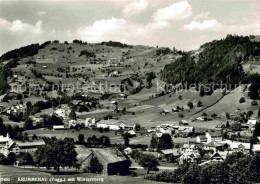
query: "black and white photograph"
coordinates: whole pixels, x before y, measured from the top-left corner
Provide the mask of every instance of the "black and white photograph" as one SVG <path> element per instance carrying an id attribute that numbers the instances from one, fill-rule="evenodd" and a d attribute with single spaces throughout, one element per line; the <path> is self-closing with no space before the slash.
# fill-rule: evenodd
<path id="1" fill-rule="evenodd" d="M 0 0 L 0 184 L 86 184 L 229 184 L 260 184 L 260 0 Z"/>

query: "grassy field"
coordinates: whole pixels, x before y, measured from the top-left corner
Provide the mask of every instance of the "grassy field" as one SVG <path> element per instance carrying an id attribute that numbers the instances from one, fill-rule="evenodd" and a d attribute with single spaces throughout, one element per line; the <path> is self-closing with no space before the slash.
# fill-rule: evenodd
<path id="1" fill-rule="evenodd" d="M 4 166 L 0 165 L 0 170 L 2 179 L 3 178 L 10 178 L 10 181 L 6 182 L 2 182 L 2 183 L 15 184 L 42 183 L 82 183 L 101 184 L 99 183 L 108 184 L 134 184 L 132 183 L 139 184 L 164 184 L 161 182 L 155 182 L 143 179 L 144 178 L 136 178 L 129 176 L 111 176 L 99 175 L 87 173 L 83 174 L 63 175 L 52 175 L 48 173 L 44 172 L 34 171 L 26 169 L 11 167 L 13 166 Z M 48 180 L 45 182 L 26 182 L 18 181 L 18 178 L 22 179 L 23 178 L 39 178 L 39 177 Z M 84 178 L 88 181 L 79 181 L 80 178 Z"/>

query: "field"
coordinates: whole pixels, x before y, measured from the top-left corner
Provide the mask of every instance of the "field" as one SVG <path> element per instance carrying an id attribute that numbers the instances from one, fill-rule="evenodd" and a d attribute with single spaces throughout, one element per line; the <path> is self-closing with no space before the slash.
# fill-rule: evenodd
<path id="1" fill-rule="evenodd" d="M 88 173 L 84 174 L 62 175 L 56 176 L 58 175 L 52 175 L 48 173 L 25 169 L 12 167 L 10 166 L 4 166 L 0 165 L 0 170 L 2 179 L 3 178 L 10 178 L 10 182 L 3 182 L 1 183 L 15 184 L 42 183 L 91 183 L 96 184 L 100 183 L 109 184 L 113 183 L 114 184 L 134 184 L 132 183 L 141 184 L 163 184 L 163 182 L 155 182 L 148 180 L 147 180 L 140 178 L 136 178 L 129 176 L 110 176 L 91 174 Z M 22 179 L 23 178 L 43 178 L 47 180 L 46 182 L 26 182 L 18 181 L 18 178 Z M 88 181 L 79 181 L 80 179 L 82 180 L 82 178 L 86 180 Z M 16 173 L 16 175 L 13 174 Z M 92 181 L 95 180 L 97 181 Z"/>

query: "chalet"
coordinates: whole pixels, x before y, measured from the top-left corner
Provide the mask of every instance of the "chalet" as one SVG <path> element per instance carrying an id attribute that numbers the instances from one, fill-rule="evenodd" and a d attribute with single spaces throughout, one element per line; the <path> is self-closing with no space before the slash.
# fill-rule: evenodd
<path id="1" fill-rule="evenodd" d="M 178 134 L 182 137 L 187 137 L 194 134 L 195 130 L 194 127 L 184 127 L 180 126 L 178 129 Z"/>
<path id="2" fill-rule="evenodd" d="M 224 143 L 228 144 L 230 149 L 231 150 L 237 152 L 242 152 L 249 153 L 250 151 L 250 143 L 237 142 L 235 141 L 227 140 L 225 141 L 221 141 Z"/>
<path id="3" fill-rule="evenodd" d="M 96 123 L 96 127 L 99 128 L 109 128 L 111 130 L 116 130 L 125 129 L 125 124 L 121 121 L 117 120 L 113 120 L 111 119 L 109 120 L 102 120 Z"/>
<path id="4" fill-rule="evenodd" d="M 212 151 L 214 153 L 218 151 L 223 151 L 228 148 L 228 145 L 225 143 L 221 143 L 214 140 L 213 140 L 209 143 L 203 144 L 203 149 L 208 151 Z"/>
<path id="5" fill-rule="evenodd" d="M 181 153 L 179 149 L 174 148 L 172 149 L 161 150 L 160 152 L 163 156 L 164 158 L 168 158 L 170 156 L 174 156 L 175 159 L 179 158 L 181 155 Z"/>
<path id="6" fill-rule="evenodd" d="M 224 159 L 220 154 L 219 152 L 215 152 L 210 158 L 210 160 L 221 161 L 225 160 Z"/>
<path id="7" fill-rule="evenodd" d="M 129 165 L 128 161 L 118 149 L 114 148 L 86 148 L 83 146 L 76 146 L 76 152 L 78 153 L 77 158 L 78 162 L 81 166 L 82 169 L 85 168 L 89 167 L 90 161 L 92 157 L 96 157 L 101 164 L 102 164 L 103 168 L 102 174 L 107 175 L 125 174 L 129 172 Z"/>

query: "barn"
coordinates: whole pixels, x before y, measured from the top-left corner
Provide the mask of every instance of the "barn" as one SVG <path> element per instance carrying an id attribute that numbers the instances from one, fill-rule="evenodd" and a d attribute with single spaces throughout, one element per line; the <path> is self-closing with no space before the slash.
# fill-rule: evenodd
<path id="1" fill-rule="evenodd" d="M 129 163 L 125 156 L 123 156 L 122 152 L 115 148 L 87 148 L 83 146 L 79 145 L 77 145 L 75 150 L 78 154 L 77 158 L 78 160 L 79 165 L 80 164 L 82 169 L 89 166 L 90 161 L 93 156 L 97 158 L 99 162 L 103 165 L 103 169 L 102 174 L 107 175 L 114 175 L 118 174 L 123 175 L 128 173 L 129 171 Z"/>

